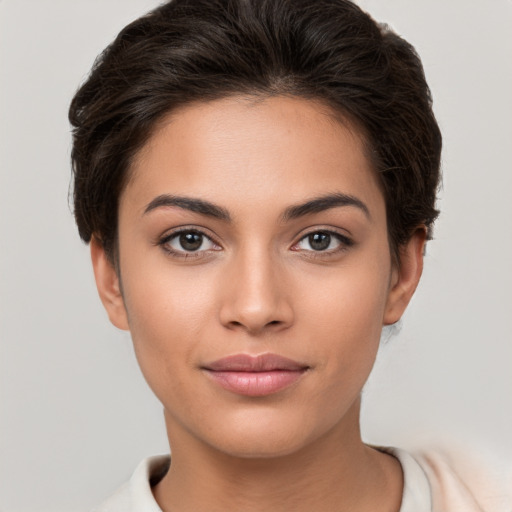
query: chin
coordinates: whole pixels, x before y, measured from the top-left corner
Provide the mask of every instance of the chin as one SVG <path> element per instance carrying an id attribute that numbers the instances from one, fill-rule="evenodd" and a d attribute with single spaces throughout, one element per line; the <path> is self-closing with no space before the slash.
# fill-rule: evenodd
<path id="1" fill-rule="evenodd" d="M 258 414 L 240 411 L 237 415 L 225 423 L 224 428 L 214 429 L 209 432 L 208 444 L 219 451 L 234 457 L 250 459 L 258 459 L 283 457 L 300 451 L 323 434 L 323 429 L 316 425 L 309 423 L 305 419 L 283 414 L 264 414 L 260 410 Z"/>
<path id="2" fill-rule="evenodd" d="M 269 459 L 273 458 L 284 457 L 300 451 L 307 443 L 292 436 L 276 436 L 269 433 L 260 433 L 256 436 L 246 436 L 240 437 L 233 434 L 230 439 L 223 443 L 219 443 L 213 447 L 229 456 L 242 459 Z"/>

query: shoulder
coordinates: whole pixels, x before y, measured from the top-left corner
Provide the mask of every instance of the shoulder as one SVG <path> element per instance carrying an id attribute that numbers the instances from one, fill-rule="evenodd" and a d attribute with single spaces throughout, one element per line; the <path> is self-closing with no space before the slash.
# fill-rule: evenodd
<path id="1" fill-rule="evenodd" d="M 152 494 L 151 487 L 157 481 L 167 472 L 170 462 L 170 457 L 167 455 L 161 455 L 147 458 L 142 460 L 135 470 L 129 481 L 122 486 L 104 502 L 100 505 L 90 512 L 162 512 Z"/>
<path id="2" fill-rule="evenodd" d="M 424 472 L 427 477 L 431 490 L 433 512 L 473 512 L 512 512 L 512 464 L 508 461 L 499 460 L 484 453 L 469 452 L 459 449 L 436 448 L 438 449 L 413 451 L 409 452 Z"/>

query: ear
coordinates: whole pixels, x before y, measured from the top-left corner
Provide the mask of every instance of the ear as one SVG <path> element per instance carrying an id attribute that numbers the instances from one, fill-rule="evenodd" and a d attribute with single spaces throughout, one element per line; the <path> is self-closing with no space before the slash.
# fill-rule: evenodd
<path id="1" fill-rule="evenodd" d="M 122 330 L 129 330 L 127 315 L 121 290 L 120 280 L 115 268 L 108 258 L 101 243 L 97 238 L 93 236 L 90 245 L 90 251 L 97 289 L 101 300 L 106 310 L 112 324 Z"/>
<path id="2" fill-rule="evenodd" d="M 394 324 L 401 318 L 415 291 L 419 282 L 423 268 L 423 257 L 426 238 L 426 227 L 419 227 L 414 233 L 408 242 L 403 246 L 399 250 L 400 261 L 394 265 L 386 307 L 383 324 L 388 325 Z"/>

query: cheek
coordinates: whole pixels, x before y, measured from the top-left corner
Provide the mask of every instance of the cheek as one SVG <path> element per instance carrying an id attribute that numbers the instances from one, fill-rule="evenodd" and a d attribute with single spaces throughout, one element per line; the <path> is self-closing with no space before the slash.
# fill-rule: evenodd
<path id="1" fill-rule="evenodd" d="M 304 283 L 307 294 L 308 309 L 314 310 L 317 323 L 321 329 L 333 330 L 352 338 L 365 333 L 378 332 L 380 336 L 387 298 L 389 283 L 389 270 L 375 260 L 375 264 L 363 264 L 358 262 L 332 271 L 319 279 L 311 279 L 311 283 Z"/>
<path id="2" fill-rule="evenodd" d="M 183 371 L 193 366 L 198 351 L 202 333 L 208 330 L 208 326 L 214 317 L 214 288 L 207 277 L 198 275 L 198 270 L 188 269 L 173 273 L 167 265 L 148 266 L 146 272 L 132 271 L 126 265 L 126 275 L 131 277 L 123 284 L 126 310 L 135 351 L 141 369 L 149 384 L 157 394 L 162 380 L 171 375 L 179 382 L 180 376 Z"/>
<path id="3" fill-rule="evenodd" d="M 158 337 L 162 336 L 167 337 L 177 333 L 181 335 L 187 332 L 191 334 L 204 322 L 208 309 L 212 307 L 212 295 L 213 291 L 211 271 L 200 266 L 180 267 L 174 267 L 167 263 L 163 257 L 154 256 L 140 268 L 138 263 L 144 261 L 134 255 L 125 267 L 124 275 L 128 276 L 128 281 L 123 280 L 124 297 L 130 325 L 132 331 L 147 331 Z"/>
<path id="4" fill-rule="evenodd" d="M 334 374 L 342 372 L 344 380 L 349 376 L 348 380 L 358 383 L 365 380 L 373 365 L 379 345 L 383 323 L 383 319 L 387 298 L 389 273 L 378 264 L 367 265 L 355 265 L 338 270 L 324 280 L 322 288 L 309 283 L 307 301 L 304 305 L 303 321 L 309 323 L 309 329 L 317 341 L 311 350 L 323 352 L 322 359 L 327 371 L 332 375 L 335 382 Z"/>

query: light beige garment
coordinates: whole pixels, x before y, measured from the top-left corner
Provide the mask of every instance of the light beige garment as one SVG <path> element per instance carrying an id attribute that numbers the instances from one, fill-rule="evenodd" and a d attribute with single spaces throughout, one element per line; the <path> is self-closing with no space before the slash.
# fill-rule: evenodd
<path id="1" fill-rule="evenodd" d="M 432 496 L 432 512 L 512 512 L 512 463 L 508 461 L 495 461 L 491 464 L 488 457 L 477 457 L 461 451 L 435 451 L 415 453 L 414 457 L 423 469 L 430 483 Z"/>

